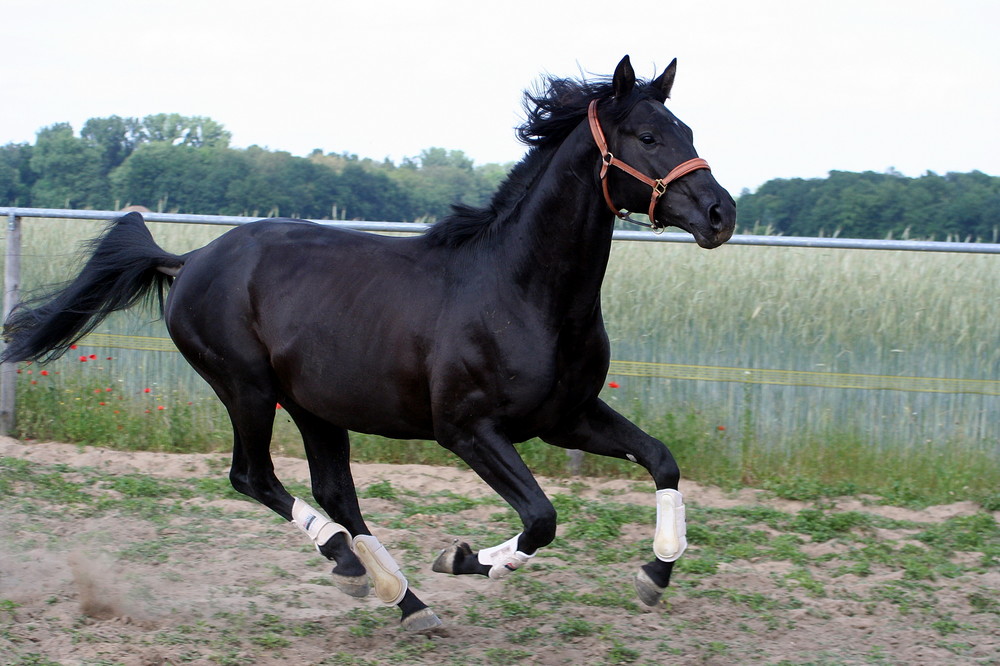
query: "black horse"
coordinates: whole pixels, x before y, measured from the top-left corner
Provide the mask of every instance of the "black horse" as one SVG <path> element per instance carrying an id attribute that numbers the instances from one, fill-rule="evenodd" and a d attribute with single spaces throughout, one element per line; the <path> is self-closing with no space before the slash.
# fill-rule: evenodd
<path id="1" fill-rule="evenodd" d="M 201 249 L 177 256 L 158 247 L 138 212 L 119 217 L 94 241 L 87 265 L 70 285 L 20 305 L 6 321 L 4 361 L 55 359 L 111 312 L 158 297 L 173 342 L 226 406 L 235 430 L 231 484 L 300 527 L 334 566 L 337 586 L 356 597 L 368 594 L 370 575 L 379 598 L 400 607 L 404 627 L 425 631 L 441 621 L 407 586 L 399 568 L 363 522 L 350 469 L 348 430 L 403 439 L 433 439 L 460 457 L 518 512 L 524 531 L 505 543 L 475 552 L 463 542 L 439 554 L 435 571 L 501 577 L 524 564 L 555 536 L 556 512 L 513 446 L 534 436 L 554 445 L 634 461 L 646 468 L 655 481 L 657 514 L 653 558 L 635 577 L 642 601 L 655 606 L 684 547 L 684 507 L 678 491 L 679 470 L 667 447 L 615 412 L 599 398 L 609 365 L 609 345 L 602 319 L 600 292 L 609 257 L 616 204 L 650 213 L 653 227 L 675 225 L 691 233 L 702 248 L 714 248 L 731 238 L 736 205 L 694 150 L 691 131 L 663 105 L 673 84 L 676 60 L 653 82 L 638 81 L 626 56 L 609 80 L 548 79 L 545 90 L 526 94 L 527 119 L 517 132 L 530 149 L 484 209 L 460 207 L 420 237 L 401 238 L 338 230 L 298 220 L 263 220 L 233 229 Z M 274 474 L 269 448 L 276 402 L 285 407 L 301 432 L 311 474 L 313 496 L 332 520 L 286 491 Z"/>

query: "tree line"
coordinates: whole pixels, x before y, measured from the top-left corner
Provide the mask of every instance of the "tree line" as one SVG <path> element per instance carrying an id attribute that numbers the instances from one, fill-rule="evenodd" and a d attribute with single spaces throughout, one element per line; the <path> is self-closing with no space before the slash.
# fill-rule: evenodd
<path id="1" fill-rule="evenodd" d="M 243 150 L 230 147 L 231 135 L 221 124 L 207 117 L 158 114 L 139 119 L 114 116 L 87 120 L 78 136 L 67 122 L 39 129 L 35 143 L 0 145 L 0 205 L 47 208 L 115 209 L 138 204 L 155 211 L 206 214 L 407 221 L 438 219 L 449 213 L 453 202 L 477 206 L 487 202 L 512 165 L 476 165 L 462 151 L 431 147 L 399 164 L 316 150 L 305 158 L 253 146 Z M 884 173 L 832 171 L 822 179 L 775 179 L 738 197 L 739 230 L 801 236 L 836 235 L 863 238 L 899 237 L 996 241 L 1000 224 L 1000 179 L 980 172 L 937 174 L 908 178 L 891 169 Z"/>
<path id="2" fill-rule="evenodd" d="M 826 179 L 777 179 L 769 181 L 752 193 L 745 192 L 738 198 L 738 217 L 740 228 L 755 228 L 764 232 L 795 236 L 838 236 L 856 238 L 903 238 L 997 242 L 1000 228 L 1000 178 L 979 172 L 937 174 L 930 172 L 915 178 L 905 177 L 892 169 L 884 173 L 831 171 Z"/>
<path id="3" fill-rule="evenodd" d="M 157 212 L 260 216 L 289 216 L 319 219 L 420 220 L 446 216 L 452 203 L 485 204 L 510 167 L 496 164 L 477 166 L 462 151 L 429 148 L 397 165 L 387 159 L 380 162 L 348 154 L 325 154 L 318 149 L 305 158 L 261 148 L 233 149 L 229 144 L 232 135 L 213 119 L 160 113 L 141 119 L 115 116 L 87 120 L 78 136 L 69 123 L 58 123 L 39 130 L 34 144 L 8 144 L 0 147 L 0 205 L 46 208 L 113 209 L 139 204 Z"/>

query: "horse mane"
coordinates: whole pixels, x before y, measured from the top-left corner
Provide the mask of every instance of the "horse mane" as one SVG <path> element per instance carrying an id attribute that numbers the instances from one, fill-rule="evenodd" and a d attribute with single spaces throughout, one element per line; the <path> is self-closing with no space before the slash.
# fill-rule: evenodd
<path id="1" fill-rule="evenodd" d="M 519 141 L 531 147 L 523 159 L 516 164 L 485 207 L 477 207 L 461 204 L 452 205 L 452 214 L 435 223 L 424 235 L 435 245 L 457 247 L 472 243 L 486 243 L 493 237 L 504 220 L 511 216 L 539 174 L 545 170 L 555 150 L 584 119 L 591 101 L 613 96 L 612 77 L 602 77 L 590 80 L 581 79 L 546 77 L 539 89 L 524 91 L 524 106 L 527 118 L 515 131 Z M 616 121 L 621 121 L 640 100 L 655 98 L 655 93 L 649 90 L 649 81 L 638 80 L 630 96 L 624 102 L 612 106 Z"/>

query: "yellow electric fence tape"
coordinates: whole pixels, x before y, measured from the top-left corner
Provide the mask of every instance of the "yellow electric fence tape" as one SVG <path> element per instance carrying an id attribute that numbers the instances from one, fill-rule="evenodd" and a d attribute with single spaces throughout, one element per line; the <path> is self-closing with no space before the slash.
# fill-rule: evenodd
<path id="1" fill-rule="evenodd" d="M 857 374 L 826 372 L 756 369 L 622 361 L 611 361 L 610 375 L 732 382 L 794 386 L 855 389 L 881 389 L 916 392 L 955 393 L 969 393 L 989 395 L 1000 395 L 1000 381 Z"/>
<path id="2" fill-rule="evenodd" d="M 178 351 L 171 339 L 159 337 L 137 336 L 92 333 L 81 340 L 78 344 L 108 348 L 127 349 L 151 351 Z"/>
<path id="3" fill-rule="evenodd" d="M 836 373 L 832 372 L 798 371 L 706 366 L 613 360 L 609 371 L 610 375 L 669 379 L 715 381 L 790 386 L 854 389 L 876 389 L 918 392 L 945 393 L 964 393 L 988 395 L 1000 395 L 1000 381 Z M 90 334 L 79 343 L 101 347 L 153 351 L 178 351 L 169 338 L 104 334 Z"/>

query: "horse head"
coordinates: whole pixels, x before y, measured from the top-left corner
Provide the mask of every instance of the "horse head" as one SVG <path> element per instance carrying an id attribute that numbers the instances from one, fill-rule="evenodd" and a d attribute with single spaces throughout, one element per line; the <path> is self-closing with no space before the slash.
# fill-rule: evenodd
<path id="1" fill-rule="evenodd" d="M 629 59 L 626 55 L 619 64 L 612 79 L 613 94 L 609 99 L 592 101 L 590 111 L 591 130 L 602 156 L 600 175 L 607 205 L 622 218 L 618 206 L 648 213 L 651 225 L 657 230 L 671 224 L 691 233 L 702 248 L 712 249 L 729 240 L 735 229 L 736 209 L 734 198 L 715 179 L 706 162 L 698 157 L 690 129 L 663 105 L 670 94 L 676 71 L 676 58 L 654 81 L 638 84 Z"/>

